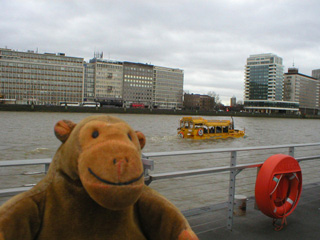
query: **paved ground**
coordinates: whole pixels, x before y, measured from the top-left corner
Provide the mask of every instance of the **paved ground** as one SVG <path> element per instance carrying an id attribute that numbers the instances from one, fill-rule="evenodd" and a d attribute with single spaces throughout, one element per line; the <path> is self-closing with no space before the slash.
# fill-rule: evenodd
<path id="1" fill-rule="evenodd" d="M 245 216 L 235 216 L 234 219 L 232 231 L 227 229 L 227 213 L 226 204 L 220 204 L 184 212 L 192 228 L 200 239 L 202 240 L 225 239 L 223 240 L 234 239 L 240 240 L 245 239 L 266 239 L 270 240 L 285 239 L 320 239 L 320 183 L 304 185 L 299 204 L 298 205 L 292 214 L 286 218 L 288 225 L 280 231 L 275 231 L 272 223 L 272 219 L 264 215 L 259 211 L 254 209 L 254 199 L 250 198 L 247 203 L 247 210 Z"/>

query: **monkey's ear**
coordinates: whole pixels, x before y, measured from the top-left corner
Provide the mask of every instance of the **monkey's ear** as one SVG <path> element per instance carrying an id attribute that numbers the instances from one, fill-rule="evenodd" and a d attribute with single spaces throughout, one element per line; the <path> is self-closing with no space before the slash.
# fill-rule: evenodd
<path id="1" fill-rule="evenodd" d="M 76 124 L 71 121 L 67 120 L 59 120 L 61 121 L 57 122 L 54 128 L 54 132 L 56 137 L 63 143 L 67 140 L 73 129 L 76 125 Z"/>
<path id="2" fill-rule="evenodd" d="M 139 131 L 135 131 L 137 135 L 140 145 L 141 149 L 143 149 L 143 147 L 144 147 L 146 143 L 146 139 L 145 135 L 141 132 Z"/>

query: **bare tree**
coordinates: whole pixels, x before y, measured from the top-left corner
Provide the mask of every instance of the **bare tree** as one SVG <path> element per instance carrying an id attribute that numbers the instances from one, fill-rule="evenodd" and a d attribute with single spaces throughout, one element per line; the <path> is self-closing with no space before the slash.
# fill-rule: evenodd
<path id="1" fill-rule="evenodd" d="M 243 105 L 243 101 L 242 100 L 238 100 L 237 103 L 237 105 Z"/>
<path id="2" fill-rule="evenodd" d="M 219 95 L 220 94 L 218 94 L 213 91 L 209 91 L 207 94 L 208 96 L 213 97 L 214 97 L 215 101 L 215 104 L 220 104 L 221 102 Z"/>

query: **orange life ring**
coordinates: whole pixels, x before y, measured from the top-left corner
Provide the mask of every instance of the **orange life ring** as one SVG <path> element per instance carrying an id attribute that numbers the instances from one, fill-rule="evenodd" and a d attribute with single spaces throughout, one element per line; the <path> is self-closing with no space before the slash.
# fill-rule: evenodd
<path id="1" fill-rule="evenodd" d="M 184 138 L 184 134 L 181 130 L 181 132 L 179 132 L 179 136 L 182 138 Z"/>
<path id="2" fill-rule="evenodd" d="M 297 199 L 299 191 L 299 180 L 296 173 L 292 173 L 288 174 L 280 175 L 280 177 L 278 181 L 275 185 L 275 187 L 273 191 L 270 195 L 271 197 L 275 215 L 279 216 L 283 216 L 287 214 L 294 205 Z M 277 177 L 274 177 L 272 181 L 276 182 Z"/>
<path id="3" fill-rule="evenodd" d="M 298 162 L 293 157 L 282 154 L 277 154 L 268 158 L 262 166 L 257 177 L 255 189 L 255 194 L 256 202 L 259 208 L 264 214 L 273 218 L 283 218 L 291 214 L 297 205 L 301 194 L 302 184 L 302 178 L 301 169 Z"/>
<path id="4" fill-rule="evenodd" d="M 203 136 L 204 130 L 201 128 L 200 128 L 197 133 L 199 137 L 200 136 Z"/>

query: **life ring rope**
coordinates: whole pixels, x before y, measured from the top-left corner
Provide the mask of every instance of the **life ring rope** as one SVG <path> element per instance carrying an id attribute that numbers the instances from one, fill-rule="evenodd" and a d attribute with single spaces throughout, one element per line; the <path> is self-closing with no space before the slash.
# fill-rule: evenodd
<path id="1" fill-rule="evenodd" d="M 279 225 L 276 223 L 277 219 L 273 219 L 273 226 L 275 227 L 275 231 L 279 231 L 283 229 L 286 224 L 287 226 L 287 221 L 285 216 L 283 219 L 282 217 L 281 224 Z"/>
<path id="2" fill-rule="evenodd" d="M 277 183 L 273 190 L 270 194 L 270 196 L 275 192 L 280 182 L 283 175 L 282 173 L 279 179 L 278 178 L 274 176 L 273 178 L 273 182 L 274 181 Z"/>
<path id="3" fill-rule="evenodd" d="M 280 210 L 283 215 L 282 220 L 280 224 L 277 224 L 276 221 L 278 219 L 273 219 L 273 226 L 274 226 L 276 231 L 280 231 L 281 230 L 287 225 L 287 221 L 286 219 L 287 215 L 286 214 L 291 211 L 291 210 L 295 205 L 298 199 L 299 194 L 298 191 L 295 193 L 291 193 L 290 191 L 290 196 L 287 197 L 286 200 L 281 206 L 277 207 L 275 205 L 274 211 L 273 209 L 274 214 L 279 214 Z M 281 174 L 280 178 L 274 177 L 273 180 L 277 182 L 277 184 L 274 189 L 270 195 L 271 197 L 273 193 L 274 193 L 278 186 L 283 176 L 283 174 Z M 292 176 L 288 177 L 288 178 L 290 181 L 295 180 L 299 185 L 299 179 L 296 173 L 292 173 Z M 294 200 L 289 197 L 293 194 L 297 194 L 296 195 Z M 288 209 L 285 208 L 288 207 Z"/>
<path id="4" fill-rule="evenodd" d="M 286 215 L 295 205 L 299 195 L 298 184 L 299 186 L 299 178 L 298 178 L 296 173 L 291 173 L 291 176 L 288 176 L 288 174 L 281 174 L 279 178 L 275 176 L 273 177 L 273 181 L 277 183 L 276 184 L 273 190 L 270 194 L 270 196 L 272 200 L 273 212 L 277 215 L 282 217 Z M 286 177 L 289 181 L 290 191 L 287 196 L 284 202 L 280 206 L 276 206 L 275 202 L 275 198 L 273 195 L 274 193 L 277 189 L 283 177 Z"/>

